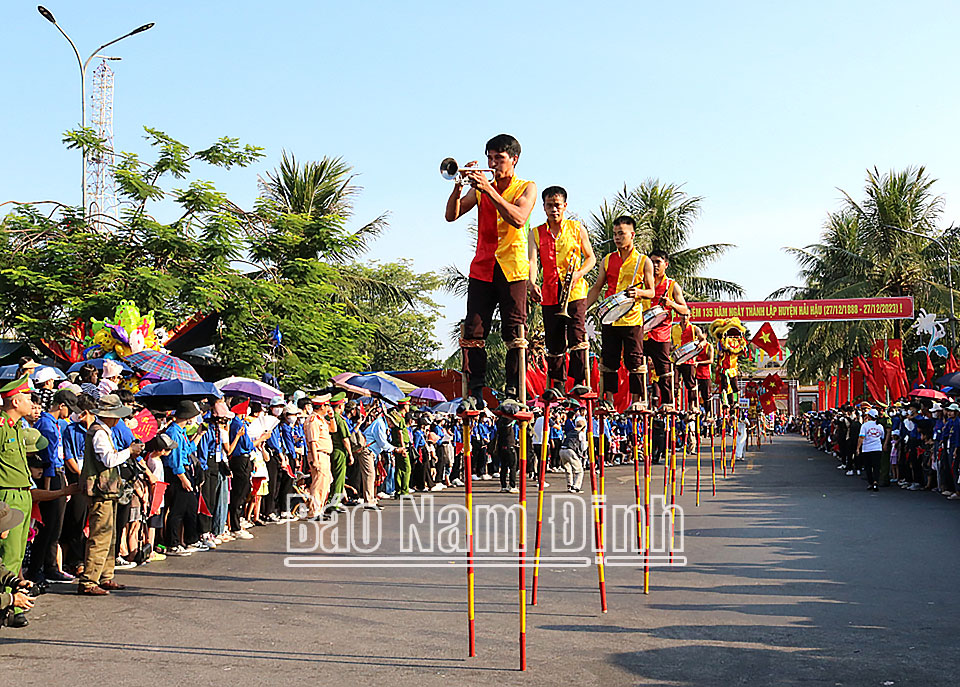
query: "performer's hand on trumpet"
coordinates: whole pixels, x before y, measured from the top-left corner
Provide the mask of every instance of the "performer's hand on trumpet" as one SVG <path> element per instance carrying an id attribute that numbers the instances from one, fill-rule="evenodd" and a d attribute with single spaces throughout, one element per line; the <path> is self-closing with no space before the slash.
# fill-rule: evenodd
<path id="1" fill-rule="evenodd" d="M 489 192 L 493 190 L 489 177 L 484 173 L 478 170 L 479 171 L 463 171 L 460 176 L 466 179 L 473 188 L 482 192 Z M 466 163 L 465 168 L 475 167 L 479 164 L 477 160 Z"/>

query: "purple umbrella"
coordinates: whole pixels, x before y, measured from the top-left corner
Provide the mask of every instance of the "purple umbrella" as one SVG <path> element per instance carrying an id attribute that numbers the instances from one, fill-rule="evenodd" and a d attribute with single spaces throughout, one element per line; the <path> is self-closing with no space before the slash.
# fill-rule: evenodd
<path id="1" fill-rule="evenodd" d="M 444 402 L 447 400 L 441 393 L 434 389 L 429 387 L 425 387 L 416 389 L 410 393 L 410 397 L 424 403 L 429 403 L 431 404 Z"/>
<path id="2" fill-rule="evenodd" d="M 283 396 L 282 391 L 263 382 L 250 378 L 232 376 L 214 383 L 216 387 L 225 394 L 244 396 L 256 401 L 265 402 L 269 402 L 274 398 L 278 396 Z"/>

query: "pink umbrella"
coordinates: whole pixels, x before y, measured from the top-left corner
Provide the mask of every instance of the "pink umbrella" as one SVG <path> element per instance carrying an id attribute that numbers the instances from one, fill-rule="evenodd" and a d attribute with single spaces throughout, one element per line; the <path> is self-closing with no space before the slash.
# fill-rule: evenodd
<path id="1" fill-rule="evenodd" d="M 936 400 L 944 400 L 948 398 L 946 394 L 938 390 L 925 388 L 924 388 L 914 390 L 909 393 L 910 396 L 922 398 L 928 398 Z"/>
<path id="2" fill-rule="evenodd" d="M 358 395 L 367 397 L 371 396 L 370 391 L 348 383 L 348 380 L 358 375 L 348 372 L 347 372 L 335 376 L 330 380 L 333 384 L 347 391 Z"/>

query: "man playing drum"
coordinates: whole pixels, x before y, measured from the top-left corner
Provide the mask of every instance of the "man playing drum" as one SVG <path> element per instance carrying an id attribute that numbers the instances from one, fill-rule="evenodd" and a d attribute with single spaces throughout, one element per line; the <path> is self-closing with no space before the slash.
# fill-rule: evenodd
<path id="1" fill-rule="evenodd" d="M 673 314 L 690 314 L 680 287 L 674 280 L 665 275 L 669 262 L 666 251 L 656 250 L 650 252 L 650 258 L 653 264 L 655 292 L 652 298 L 644 302 L 645 319 L 649 316 L 653 308 L 662 308 L 667 316 L 655 326 L 646 331 L 643 346 L 644 353 L 652 360 L 658 380 L 657 385 L 659 392 L 657 396 L 658 406 L 666 410 L 673 410 L 673 374 L 669 352 Z"/>
<path id="2" fill-rule="evenodd" d="M 705 339 L 696 360 L 696 377 L 698 401 L 700 405 L 705 407 L 710 399 L 710 384 L 711 370 L 714 359 L 714 351 L 713 344 Z"/>
<path id="3" fill-rule="evenodd" d="M 671 358 L 675 365 L 683 385 L 687 389 L 688 399 L 687 410 L 699 411 L 699 404 L 697 398 L 697 384 L 695 376 L 696 360 L 701 349 L 705 344 L 705 336 L 700 328 L 690 323 L 689 313 L 680 314 L 678 321 L 673 324 L 671 332 Z"/>
<path id="4" fill-rule="evenodd" d="M 583 277 L 596 265 L 596 259 L 585 228 L 579 221 L 564 219 L 567 202 L 567 192 L 561 186 L 549 186 L 542 194 L 544 211 L 547 217 L 547 222 L 531 230 L 529 235 L 530 291 L 534 300 L 542 303 L 549 385 L 563 392 L 568 374 L 576 385 L 585 385 L 587 365 L 587 348 L 585 318 L 587 306 L 587 285 Z M 543 288 L 537 286 L 538 262 L 543 268 Z M 566 353 L 569 353 L 569 371 L 566 362 Z M 565 290 L 569 295 L 561 303 Z M 569 288 L 564 289 L 569 277 Z"/>
<path id="5" fill-rule="evenodd" d="M 508 396 L 518 392 L 520 373 L 520 349 L 527 344 L 520 332 L 526 320 L 526 305 L 529 264 L 527 246 L 527 223 L 536 201 L 536 184 L 515 177 L 515 168 L 521 152 L 520 143 L 512 136 L 500 133 L 486 143 L 487 164 L 494 174 L 492 183 L 481 171 L 467 172 L 458 177 L 445 209 L 445 220 L 453 222 L 477 207 L 478 213 L 476 253 L 470 267 L 467 297 L 467 310 L 462 333 L 461 348 L 465 349 L 463 372 L 467 378 L 469 393 L 478 409 L 483 406 L 482 391 L 486 381 L 487 356 L 484 347 L 491 325 L 494 310 L 499 307 L 502 335 L 508 349 L 506 360 L 506 383 Z M 463 183 L 464 178 L 472 187 L 461 197 Z"/>
<path id="6" fill-rule="evenodd" d="M 621 294 L 633 304 L 627 312 L 610 324 L 603 324 L 601 330 L 602 351 L 601 356 L 602 387 L 606 399 L 612 404 L 619 385 L 618 375 L 621 359 L 629 375 L 629 386 L 633 403 L 639 402 L 643 393 L 643 379 L 646 369 L 643 363 L 642 338 L 642 299 L 652 297 L 655 292 L 653 286 L 653 267 L 649 258 L 639 252 L 634 246 L 635 222 L 630 216 L 621 216 L 614 221 L 613 238 L 617 251 L 609 254 L 601 261 L 597 280 L 588 293 L 587 307 L 595 303 L 604 287 L 606 299 Z"/>

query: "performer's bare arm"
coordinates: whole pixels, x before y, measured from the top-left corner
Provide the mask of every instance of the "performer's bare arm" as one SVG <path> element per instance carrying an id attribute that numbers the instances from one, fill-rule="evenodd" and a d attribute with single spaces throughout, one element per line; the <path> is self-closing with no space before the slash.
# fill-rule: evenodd
<path id="1" fill-rule="evenodd" d="M 665 297 L 664 302 L 665 306 L 673 310 L 679 314 L 689 314 L 689 309 L 687 305 L 681 288 L 679 284 L 674 281 L 673 298 Z"/>
<path id="2" fill-rule="evenodd" d="M 642 298 L 651 299 L 655 296 L 653 265 L 651 259 L 645 258 L 643 268 L 643 278 L 642 280 L 643 288 L 639 288 L 640 284 L 627 290 L 626 296 L 641 300 Z"/>
<path id="3" fill-rule="evenodd" d="M 603 261 L 600 260 L 597 281 L 592 286 L 588 292 L 586 303 L 588 308 L 596 302 L 606 283 L 607 279 L 605 267 Z"/>
<path id="4" fill-rule="evenodd" d="M 446 222 L 452 222 L 458 219 L 475 207 L 477 203 L 477 198 L 473 188 L 468 188 L 468 192 L 461 197 L 465 185 L 456 182 L 446 204 L 445 216 Z"/>
<path id="5" fill-rule="evenodd" d="M 523 192 L 514 204 L 504 199 L 489 178 L 484 174 L 478 171 L 464 173 L 474 189 L 488 196 L 501 217 L 508 223 L 515 227 L 520 228 L 526 223 L 535 205 L 537 198 L 537 191 L 535 182 L 528 182 Z M 461 209 L 461 215 L 467 210 Z"/>
<path id="6" fill-rule="evenodd" d="M 593 249 L 586 229 L 582 223 L 580 225 L 580 243 L 583 255 L 582 256 L 583 260 L 581 266 L 574 274 L 572 283 L 576 284 L 578 280 L 585 277 L 593 268 L 597 263 L 596 256 Z"/>
<path id="7" fill-rule="evenodd" d="M 541 290 L 537 283 L 537 276 L 539 273 L 538 249 L 535 236 L 536 228 L 531 228 L 528 237 L 528 251 L 529 267 L 528 292 L 533 300 L 538 303 L 542 300 Z"/>

